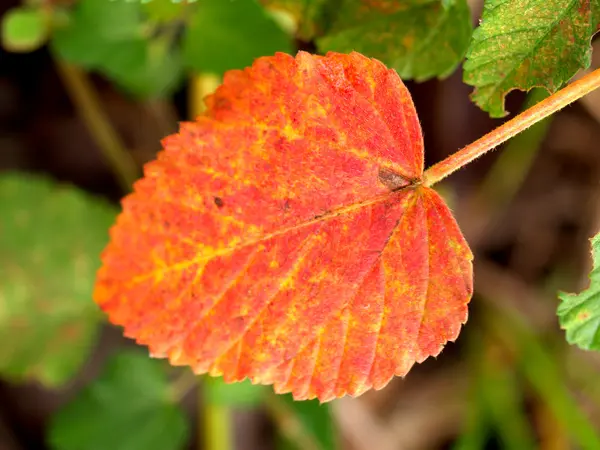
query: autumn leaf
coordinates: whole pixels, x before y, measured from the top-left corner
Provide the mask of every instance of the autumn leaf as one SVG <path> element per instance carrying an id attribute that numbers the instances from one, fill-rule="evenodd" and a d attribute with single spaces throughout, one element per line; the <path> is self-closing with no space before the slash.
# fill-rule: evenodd
<path id="1" fill-rule="evenodd" d="M 517 89 L 527 91 L 535 87 L 544 87 L 551 93 L 555 92 L 580 69 L 588 68 L 591 62 L 591 50 L 590 39 L 597 30 L 600 8 L 600 0 L 486 0 L 480 26 L 474 31 L 464 67 L 464 82 L 476 87 L 471 99 L 481 108 L 493 117 L 505 116 L 504 98 L 512 90 Z"/>
<path id="2" fill-rule="evenodd" d="M 440 352 L 447 341 L 455 339 L 467 317 L 467 306 L 472 290 L 472 255 L 452 215 L 438 193 L 420 183 L 423 172 L 423 142 L 418 119 L 409 93 L 396 73 L 379 62 L 356 53 L 348 55 L 330 53 L 323 57 L 300 52 L 295 58 L 282 53 L 257 59 L 251 68 L 226 73 L 223 84 L 207 101 L 207 113 L 163 141 L 164 151 L 145 168 L 145 177 L 135 184 L 135 192 L 124 199 L 123 210 L 111 232 L 111 241 L 103 254 L 94 297 L 112 321 L 124 327 L 126 335 L 149 347 L 153 356 L 168 357 L 173 365 L 189 365 L 198 373 L 222 375 L 227 383 L 250 378 L 254 383 L 273 384 L 277 393 L 291 392 L 295 399 L 318 398 L 322 401 L 384 387 L 394 375 L 404 376 L 414 364 Z"/>
<path id="3" fill-rule="evenodd" d="M 593 267 L 590 277 L 591 282 L 588 288 L 577 294 L 560 293 L 561 303 L 558 308 L 558 314 L 561 326 L 566 332 L 566 339 L 571 344 L 575 344 L 586 350 L 600 350 L 600 279 L 599 275 L 600 259 L 600 233 L 591 239 L 591 244 L 593 260 Z"/>
<path id="4" fill-rule="evenodd" d="M 411 78 L 420 81 L 436 77 L 445 77 L 452 73 L 463 58 L 468 47 L 472 31 L 471 16 L 466 0 L 413 0 L 400 2 L 395 0 L 342 0 L 332 25 L 324 37 L 317 40 L 320 51 L 333 51 L 348 52 L 354 50 L 376 57 L 397 71 L 403 79 Z"/>

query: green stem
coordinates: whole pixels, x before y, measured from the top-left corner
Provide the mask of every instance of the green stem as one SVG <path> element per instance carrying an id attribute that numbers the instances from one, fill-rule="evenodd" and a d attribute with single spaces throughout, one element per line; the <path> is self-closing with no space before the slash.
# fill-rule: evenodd
<path id="1" fill-rule="evenodd" d="M 203 443 L 202 450 L 229 450 L 233 449 L 232 432 L 230 425 L 230 409 L 226 404 L 222 404 L 214 401 L 214 395 L 210 395 L 214 385 L 220 381 L 210 376 L 204 376 L 202 385 L 203 389 L 201 389 L 203 399 L 199 404 L 203 404 L 204 410 L 200 412 L 203 418 L 203 422 L 200 431 L 202 435 L 199 442 Z"/>
<path id="2" fill-rule="evenodd" d="M 423 176 L 423 184 L 430 187 L 475 159 L 481 156 L 526 129 L 589 93 L 600 86 L 600 69 L 597 69 L 581 79 L 570 84 L 497 128 L 479 139 L 426 170 Z"/>
<path id="3" fill-rule="evenodd" d="M 58 72 L 76 108 L 118 180 L 120 185 L 124 192 L 129 192 L 134 182 L 139 176 L 139 170 L 131 155 L 122 143 L 119 136 L 112 126 L 108 117 L 102 109 L 100 100 L 85 73 L 77 67 L 63 61 L 57 57 L 55 59 Z"/>
<path id="4" fill-rule="evenodd" d="M 205 110 L 204 98 L 211 93 L 214 92 L 221 82 L 221 78 L 213 74 L 202 73 L 200 74 L 193 74 L 190 79 L 189 84 L 189 97 L 190 119 L 193 120 L 202 114 Z"/>

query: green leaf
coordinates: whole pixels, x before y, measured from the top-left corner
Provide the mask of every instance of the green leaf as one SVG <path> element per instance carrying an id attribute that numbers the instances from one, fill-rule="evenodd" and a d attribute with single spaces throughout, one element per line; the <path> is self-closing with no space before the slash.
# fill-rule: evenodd
<path id="1" fill-rule="evenodd" d="M 176 20 L 183 17 L 184 12 L 187 7 L 187 3 L 183 2 L 174 2 L 171 0 L 152 0 L 147 2 L 142 2 L 142 9 L 149 19 L 163 23 Z"/>
<path id="2" fill-rule="evenodd" d="M 67 382 L 78 370 L 87 357 L 96 336 L 100 315 L 91 298 L 96 271 L 100 265 L 99 255 L 108 240 L 108 230 L 116 217 L 116 210 L 102 201 L 94 199 L 72 187 L 58 186 L 45 179 L 22 174 L 5 174 L 0 177 L 0 283 L 0 346 L 0 374 L 12 379 L 34 379 L 50 386 L 56 386 Z"/>
<path id="3" fill-rule="evenodd" d="M 266 386 L 262 385 L 253 385 L 248 379 L 242 382 L 227 384 L 221 378 L 215 377 L 206 377 L 202 380 L 205 385 L 203 392 L 206 402 L 215 405 L 243 408 L 251 408 L 260 405 L 264 399 L 266 391 Z"/>
<path id="4" fill-rule="evenodd" d="M 413 0 L 402 2 L 388 0 L 373 2 L 358 2 L 354 0 L 344 0 L 339 8 L 339 15 L 327 35 L 316 42 L 321 51 L 349 52 L 354 50 L 378 59 L 396 70 L 403 79 L 411 78 L 420 81 L 435 77 L 445 77 L 453 72 L 462 59 L 469 43 L 472 29 L 470 12 L 465 0 Z"/>
<path id="5" fill-rule="evenodd" d="M 60 410 L 51 420 L 49 431 L 49 441 L 53 450 L 175 450 L 184 448 L 189 432 L 185 416 L 171 395 L 163 364 L 137 352 L 123 352 L 111 358 L 100 377 L 78 395 L 75 399 Z"/>
<path id="6" fill-rule="evenodd" d="M 104 73 L 128 91 L 140 97 L 164 96 L 173 92 L 178 86 L 183 74 L 181 56 L 178 48 L 170 48 L 171 44 L 169 39 L 164 37 L 147 40 L 134 40 L 124 43 L 120 50 L 107 58 L 99 67 Z"/>
<path id="7" fill-rule="evenodd" d="M 528 91 L 534 87 L 544 87 L 551 93 L 556 91 L 580 69 L 589 67 L 591 60 L 590 39 L 595 32 L 598 21 L 597 11 L 600 6 L 599 0 L 485 0 L 481 25 L 475 30 L 464 67 L 464 82 L 476 87 L 471 99 L 482 109 L 490 113 L 493 118 L 505 116 L 504 103 L 505 96 L 513 89 Z"/>
<path id="8" fill-rule="evenodd" d="M 562 329 L 566 330 L 566 339 L 571 344 L 575 344 L 586 350 L 593 350 L 600 351 L 600 232 L 590 240 L 591 244 L 593 260 L 593 268 L 589 276 L 591 281 L 589 287 L 578 294 L 559 293 L 561 301 L 557 311 L 560 323 Z"/>
<path id="9" fill-rule="evenodd" d="M 288 394 L 284 395 L 274 395 L 272 402 L 276 402 L 277 407 L 272 407 L 274 413 L 283 416 L 281 422 L 288 423 L 303 440 L 309 440 L 314 444 L 309 447 L 322 450 L 333 450 L 338 448 L 336 431 L 332 419 L 329 404 L 320 404 L 318 400 L 302 401 L 295 401 L 291 395 Z M 301 450 L 308 447 L 298 440 L 285 430 L 280 430 L 282 431 L 278 445 L 278 450 Z"/>
<path id="10" fill-rule="evenodd" d="M 185 34 L 183 42 L 183 55 L 186 65 L 195 70 L 222 75 L 226 70 L 243 68 L 251 65 L 254 59 L 260 56 L 271 55 L 277 51 L 292 52 L 291 38 L 281 29 L 270 15 L 254 0 L 237 0 L 233 1 L 213 0 L 203 0 L 194 5 L 195 10 Z"/>
<path id="11" fill-rule="evenodd" d="M 296 24 L 298 38 L 308 41 L 318 35 L 322 34 L 326 20 L 326 7 L 329 0 L 260 0 L 266 7 L 275 11 L 284 11 L 290 14 L 293 18 Z"/>
<path id="12" fill-rule="evenodd" d="M 2 45 L 6 50 L 16 52 L 27 52 L 32 51 L 40 47 L 45 43 L 48 32 L 47 21 L 43 11 L 41 9 L 28 7 L 19 7 L 8 10 L 2 18 Z"/>
<path id="13" fill-rule="evenodd" d="M 174 42 L 177 29 L 173 27 L 153 28 L 153 23 L 147 21 L 144 12 L 148 5 L 119 1 L 95 0 L 80 0 L 75 7 L 67 25 L 56 30 L 52 40 L 53 48 L 59 56 L 70 62 L 102 73 L 128 91 L 140 97 L 166 96 L 177 88 L 182 76 L 182 68 L 179 50 Z"/>

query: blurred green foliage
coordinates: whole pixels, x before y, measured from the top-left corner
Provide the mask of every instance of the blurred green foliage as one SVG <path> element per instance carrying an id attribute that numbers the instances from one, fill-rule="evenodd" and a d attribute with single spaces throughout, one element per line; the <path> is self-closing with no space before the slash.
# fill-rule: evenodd
<path id="1" fill-rule="evenodd" d="M 60 186 L 47 179 L 28 175 L 8 173 L 0 175 L 0 340 L 0 374 L 11 379 L 31 379 L 50 386 L 60 386 L 72 378 L 86 359 L 96 336 L 101 317 L 97 307 L 91 300 L 95 274 L 100 265 L 99 254 L 108 241 L 108 229 L 117 215 L 115 208 L 70 186 Z"/>
<path id="2" fill-rule="evenodd" d="M 390 67 L 394 68 L 403 79 L 427 80 L 433 77 L 444 77 L 452 73 L 461 61 L 469 44 L 472 29 L 470 12 L 465 0 L 454 0 L 445 2 L 435 1 L 384 2 L 380 8 L 366 9 L 363 3 L 349 1 L 341 11 L 326 35 L 317 41 L 320 49 L 347 52 L 355 50 L 383 61 Z"/>
<path id="3" fill-rule="evenodd" d="M 483 19 L 471 39 L 472 21 L 466 0 L 368 0 L 218 0 L 186 1 L 154 0 L 149 2 L 92 0 L 78 0 L 71 6 L 49 3 L 49 7 L 18 7 L 6 14 L 2 21 L 2 41 L 5 48 L 14 51 L 30 51 L 44 44 L 48 37 L 55 53 L 64 60 L 101 73 L 131 93 L 140 97 L 168 96 L 181 86 L 185 74 L 201 71 L 221 75 L 227 70 L 246 67 L 257 57 L 280 51 L 294 52 L 295 41 L 315 45 L 319 51 L 360 52 L 379 59 L 402 76 L 420 81 L 450 75 L 466 56 L 464 81 L 476 87 L 473 100 L 493 116 L 504 115 L 504 96 L 513 89 L 528 90 L 536 86 L 542 86 L 553 92 L 582 68 L 590 65 L 590 39 L 596 31 L 600 12 L 600 1 L 547 0 L 486 0 Z"/>
<path id="4" fill-rule="evenodd" d="M 53 418 L 49 430 L 49 442 L 55 450 L 104 450 L 109 449 L 132 450 L 176 450 L 184 447 L 189 433 L 187 419 L 177 403 L 179 399 L 173 396 L 166 376 L 164 363 L 151 359 L 142 352 L 124 351 L 115 355 L 108 361 L 102 374 L 85 389 L 71 402 L 62 408 Z"/>
<path id="5" fill-rule="evenodd" d="M 251 65 L 254 59 L 259 56 L 272 54 L 278 51 L 292 52 L 291 38 L 264 9 L 254 0 L 238 0 L 234 3 L 217 0 L 204 0 L 198 3 L 187 24 L 182 44 L 186 66 L 194 70 L 222 75 L 227 70 L 240 68 Z"/>

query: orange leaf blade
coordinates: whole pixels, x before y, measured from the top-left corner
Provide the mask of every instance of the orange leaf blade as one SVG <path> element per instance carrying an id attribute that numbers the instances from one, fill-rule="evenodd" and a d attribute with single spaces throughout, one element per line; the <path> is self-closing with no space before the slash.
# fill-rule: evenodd
<path id="1" fill-rule="evenodd" d="M 149 347 L 152 354 L 168 357 L 173 364 L 191 365 L 197 373 L 222 374 L 227 382 L 250 378 L 254 383 L 273 384 L 277 392 L 291 392 L 296 399 L 318 398 L 323 401 L 384 386 L 393 375 L 405 375 L 413 364 L 439 352 L 447 341 L 455 339 L 468 314 L 466 306 L 472 293 L 472 255 L 447 207 L 435 191 L 418 185 L 423 172 L 423 146 L 419 123 L 409 94 L 397 75 L 378 62 L 358 54 L 313 56 L 300 52 L 296 58 L 284 54 L 258 59 L 250 69 L 228 73 L 222 86 L 207 100 L 208 112 L 163 141 L 165 149 L 156 160 L 146 166 L 145 178 L 136 183 L 135 192 L 123 200 L 123 211 L 112 231 L 96 284 L 95 299 L 114 323 L 124 326 L 126 335 Z"/>

